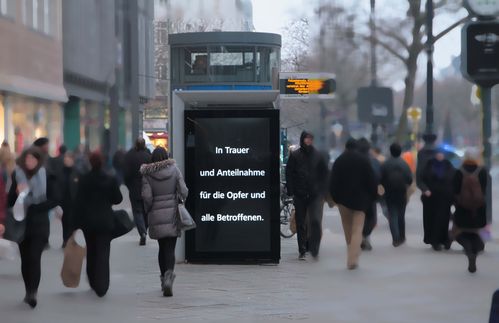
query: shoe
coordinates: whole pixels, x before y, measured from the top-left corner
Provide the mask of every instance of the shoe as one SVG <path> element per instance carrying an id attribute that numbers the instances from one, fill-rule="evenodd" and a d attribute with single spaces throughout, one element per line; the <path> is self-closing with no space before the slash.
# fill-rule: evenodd
<path id="1" fill-rule="evenodd" d="M 146 244 L 146 236 L 144 233 L 142 236 L 141 234 L 139 245 L 141 246 L 145 246 Z"/>
<path id="2" fill-rule="evenodd" d="M 64 241 L 61 248 L 64 249 L 65 249 L 65 248 L 67 245 L 67 241 Z"/>
<path id="3" fill-rule="evenodd" d="M 440 251 L 442 250 L 442 246 L 439 244 L 433 244 L 432 247 L 434 251 Z"/>
<path id="4" fill-rule="evenodd" d="M 450 250 L 453 242 L 454 241 L 450 240 L 448 241 L 444 244 L 445 251 L 446 250 Z"/>
<path id="5" fill-rule="evenodd" d="M 306 259 L 306 254 L 304 253 L 300 253 L 300 254 L 298 259 L 302 261 L 305 261 Z"/>
<path id="6" fill-rule="evenodd" d="M 392 245 L 396 248 L 403 245 L 405 243 L 405 239 L 397 241 L 393 241 Z"/>
<path id="7" fill-rule="evenodd" d="M 170 270 L 166 272 L 162 280 L 162 284 L 163 296 L 165 297 L 169 297 L 173 296 L 173 292 L 172 290 L 174 281 L 176 277 L 175 273 L 172 271 Z"/>
<path id="8" fill-rule="evenodd" d="M 476 255 L 474 254 L 468 254 L 468 263 L 469 261 L 468 270 L 471 273 L 475 273 L 477 271 L 476 264 Z"/>
<path id="9" fill-rule="evenodd" d="M 348 270 L 354 270 L 358 268 L 358 264 L 351 264 L 347 266 Z"/>
<path id="10" fill-rule="evenodd" d="M 373 248 L 368 237 L 364 238 L 363 239 L 363 240 L 361 244 L 361 249 L 365 251 L 372 251 Z"/>
<path id="11" fill-rule="evenodd" d="M 36 293 L 27 293 L 24 299 L 24 303 L 28 304 L 31 308 L 35 308 L 37 306 L 37 302 Z"/>

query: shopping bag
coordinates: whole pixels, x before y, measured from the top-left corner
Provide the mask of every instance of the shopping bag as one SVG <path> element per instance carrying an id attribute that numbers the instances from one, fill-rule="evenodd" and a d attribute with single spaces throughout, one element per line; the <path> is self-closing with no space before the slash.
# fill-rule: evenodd
<path id="1" fill-rule="evenodd" d="M 64 260 L 61 272 L 61 276 L 64 286 L 71 288 L 75 288 L 79 286 L 83 262 L 84 258 L 86 254 L 86 249 L 78 244 L 75 240 L 75 234 L 74 232 L 68 241 L 64 250 Z"/>
<path id="2" fill-rule="evenodd" d="M 119 211 L 114 211 L 114 228 L 112 234 L 112 238 L 114 239 L 122 236 L 126 234 L 132 230 L 135 226 L 133 221 L 131 219 L 127 212 L 123 210 L 117 210 Z"/>
<path id="3" fill-rule="evenodd" d="M 291 217 L 290 215 L 289 223 L 290 231 L 294 234 L 296 234 L 297 230 L 296 221 L 296 212 L 294 208 L 291 212 Z"/>
<path id="4" fill-rule="evenodd" d="M 188 211 L 185 206 L 184 203 L 179 203 L 177 209 L 177 225 L 180 230 L 185 231 L 191 230 L 196 228 L 196 224 Z"/>
<path id="5" fill-rule="evenodd" d="M 0 260 L 15 260 L 18 255 L 18 249 L 16 243 L 13 242 L 5 239 L 0 238 Z"/>
<path id="6" fill-rule="evenodd" d="M 5 232 L 3 238 L 10 241 L 18 243 L 22 242 L 24 239 L 26 228 L 26 220 L 25 218 L 20 221 L 16 220 L 12 209 L 8 209 L 6 213 L 5 223 L 4 224 L 5 228 Z"/>

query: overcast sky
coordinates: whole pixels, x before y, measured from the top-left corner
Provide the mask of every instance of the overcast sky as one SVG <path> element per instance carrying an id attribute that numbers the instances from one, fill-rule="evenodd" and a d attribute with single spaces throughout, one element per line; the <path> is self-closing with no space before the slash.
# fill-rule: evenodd
<path id="1" fill-rule="evenodd" d="M 303 14 L 311 14 L 313 5 L 311 5 L 319 0 L 253 0 L 254 12 L 254 23 L 256 31 L 282 33 L 283 27 L 287 25 L 289 21 Z M 440 69 L 447 67 L 450 63 L 453 56 L 459 55 L 460 49 L 460 28 L 456 28 L 455 30 L 437 42 L 435 49 L 435 68 Z M 377 0 L 377 6 L 378 14 L 383 16 L 387 14 L 392 15 L 405 15 L 404 10 L 396 7 L 401 4 L 401 0 Z M 465 14 L 464 10 L 456 15 L 448 15 L 436 18 L 434 24 L 435 34 L 444 29 Z M 369 10 L 369 1 L 365 0 L 347 0 L 350 5 L 354 6 L 358 6 L 359 10 L 365 11 Z M 334 0 L 325 0 L 329 2 Z M 335 0 L 341 2 L 343 0 Z"/>

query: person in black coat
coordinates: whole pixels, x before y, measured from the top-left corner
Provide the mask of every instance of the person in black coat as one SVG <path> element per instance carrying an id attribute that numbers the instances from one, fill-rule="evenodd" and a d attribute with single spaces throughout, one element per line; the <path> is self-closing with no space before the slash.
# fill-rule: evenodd
<path id="1" fill-rule="evenodd" d="M 63 233 L 63 249 L 65 247 L 74 230 L 73 220 L 75 211 L 78 185 L 79 181 L 81 175 L 74 166 L 75 164 L 74 154 L 70 152 L 66 152 L 63 157 L 63 163 L 61 187 L 63 188 L 62 200 L 60 205 L 63 211 L 62 221 Z"/>
<path id="2" fill-rule="evenodd" d="M 345 152 L 337 159 L 333 165 L 330 181 L 330 193 L 332 198 L 338 206 L 342 220 L 348 251 L 347 265 L 350 270 L 358 268 L 358 260 L 361 252 L 362 234 L 366 211 L 371 208 L 377 196 L 377 191 L 378 183 L 371 164 L 368 158 L 357 151 L 357 144 L 354 139 L 350 139 L 347 143 Z"/>
<path id="3" fill-rule="evenodd" d="M 448 230 L 450 220 L 451 208 L 453 201 L 453 189 L 452 184 L 455 171 L 454 167 L 449 161 L 445 159 L 444 151 L 439 150 L 436 154 L 435 158 L 429 160 L 421 175 L 420 187 L 422 191 L 424 238 L 424 243 L 432 245 L 434 251 L 441 251 L 443 245 L 446 249 L 450 248 L 450 242 Z"/>
<path id="4" fill-rule="evenodd" d="M 136 141 L 135 146 L 126 154 L 124 164 L 124 181 L 129 191 L 129 195 L 134 219 L 140 238 L 140 245 L 146 245 L 147 222 L 147 218 L 145 214 L 144 205 L 142 197 L 142 176 L 140 173 L 140 168 L 142 165 L 150 163 L 151 155 L 149 151 L 146 147 L 145 140 L 139 137 Z"/>
<path id="5" fill-rule="evenodd" d="M 110 245 L 113 235 L 114 224 L 115 218 L 112 206 L 121 203 L 123 198 L 116 179 L 106 174 L 103 170 L 104 158 L 99 152 L 93 152 L 90 157 L 91 171 L 81 177 L 78 187 L 77 196 L 77 209 L 75 221 L 78 227 L 82 229 L 85 237 L 87 249 L 87 274 L 90 286 L 96 293 L 99 297 L 103 297 L 108 291 L 110 274 L 109 269 Z"/>
<path id="6" fill-rule="evenodd" d="M 466 255 L 468 259 L 468 270 L 472 273 L 476 272 L 476 260 L 478 253 L 484 250 L 484 244 L 478 232 L 487 225 L 487 219 L 486 192 L 489 179 L 489 175 L 487 169 L 479 166 L 478 157 L 472 152 L 468 152 L 461 168 L 456 171 L 453 181 L 454 194 L 455 198 L 454 203 L 455 207 L 453 227 L 451 234 L 456 241 L 463 246 Z M 465 187 L 462 185 L 470 185 L 470 180 L 464 181 L 465 176 L 473 177 L 478 189 L 477 201 L 476 205 L 473 209 L 468 205 L 464 205 L 462 195 L 463 190 L 474 190 L 470 187 Z"/>
<path id="7" fill-rule="evenodd" d="M 23 240 L 19 243 L 19 247 L 21 258 L 21 269 L 26 291 L 24 302 L 28 304 L 33 308 L 37 306 L 37 294 L 41 276 L 41 256 L 44 249 L 48 242 L 49 234 L 49 210 L 56 207 L 60 198 L 55 179 L 51 174 L 46 171 L 44 167 L 43 153 L 36 147 L 31 147 L 22 153 L 17 162 L 18 165 L 12 175 L 12 180 L 8 196 L 8 205 L 11 209 L 18 199 L 20 193 L 24 191 L 29 193 L 24 199 L 24 206 L 25 212 L 24 216 L 26 225 Z"/>
<path id="8" fill-rule="evenodd" d="M 372 246 L 370 241 L 370 237 L 373 231 L 377 224 L 377 200 L 375 200 L 371 207 L 366 211 L 365 221 L 363 228 L 363 240 L 361 244 L 361 250 L 372 251 Z M 373 169 L 377 182 L 379 182 L 381 175 L 381 163 L 375 158 L 371 154 L 371 145 L 366 138 L 362 138 L 358 140 L 358 149 L 360 153 L 366 156 L 369 160 Z"/>
<path id="9" fill-rule="evenodd" d="M 406 239 L 405 230 L 405 215 L 407 203 L 407 191 L 413 181 L 412 173 L 409 166 L 401 157 L 402 149 L 399 144 L 395 143 L 390 146 L 390 150 L 392 158 L 386 161 L 381 168 L 381 184 L 385 190 L 385 200 L 387 205 L 389 218 L 390 229 L 392 236 L 392 243 L 394 247 L 398 247 L 404 243 Z"/>
<path id="10" fill-rule="evenodd" d="M 313 135 L 303 130 L 300 140 L 300 148 L 291 153 L 286 168 L 286 180 L 288 195 L 293 196 L 296 213 L 295 214 L 298 239 L 299 258 L 304 261 L 307 248 L 307 242 L 312 256 L 315 258 L 318 256 L 322 234 L 322 225 L 323 207 L 326 191 L 327 193 L 327 177 L 328 171 L 326 162 L 320 153 L 313 147 Z M 310 228 L 310 241 L 307 237 L 307 215 L 308 213 Z"/>

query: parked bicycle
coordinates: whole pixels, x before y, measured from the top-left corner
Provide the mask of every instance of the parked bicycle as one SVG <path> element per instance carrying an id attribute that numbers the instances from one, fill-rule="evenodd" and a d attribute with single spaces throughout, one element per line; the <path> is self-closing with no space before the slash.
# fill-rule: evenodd
<path id="1" fill-rule="evenodd" d="M 291 218 L 294 213 L 294 209 L 293 199 L 287 194 L 285 182 L 281 182 L 281 194 L 280 201 L 281 199 L 280 208 L 280 233 L 283 238 L 292 238 L 296 233 L 292 231 L 290 227 L 290 222 Z"/>

